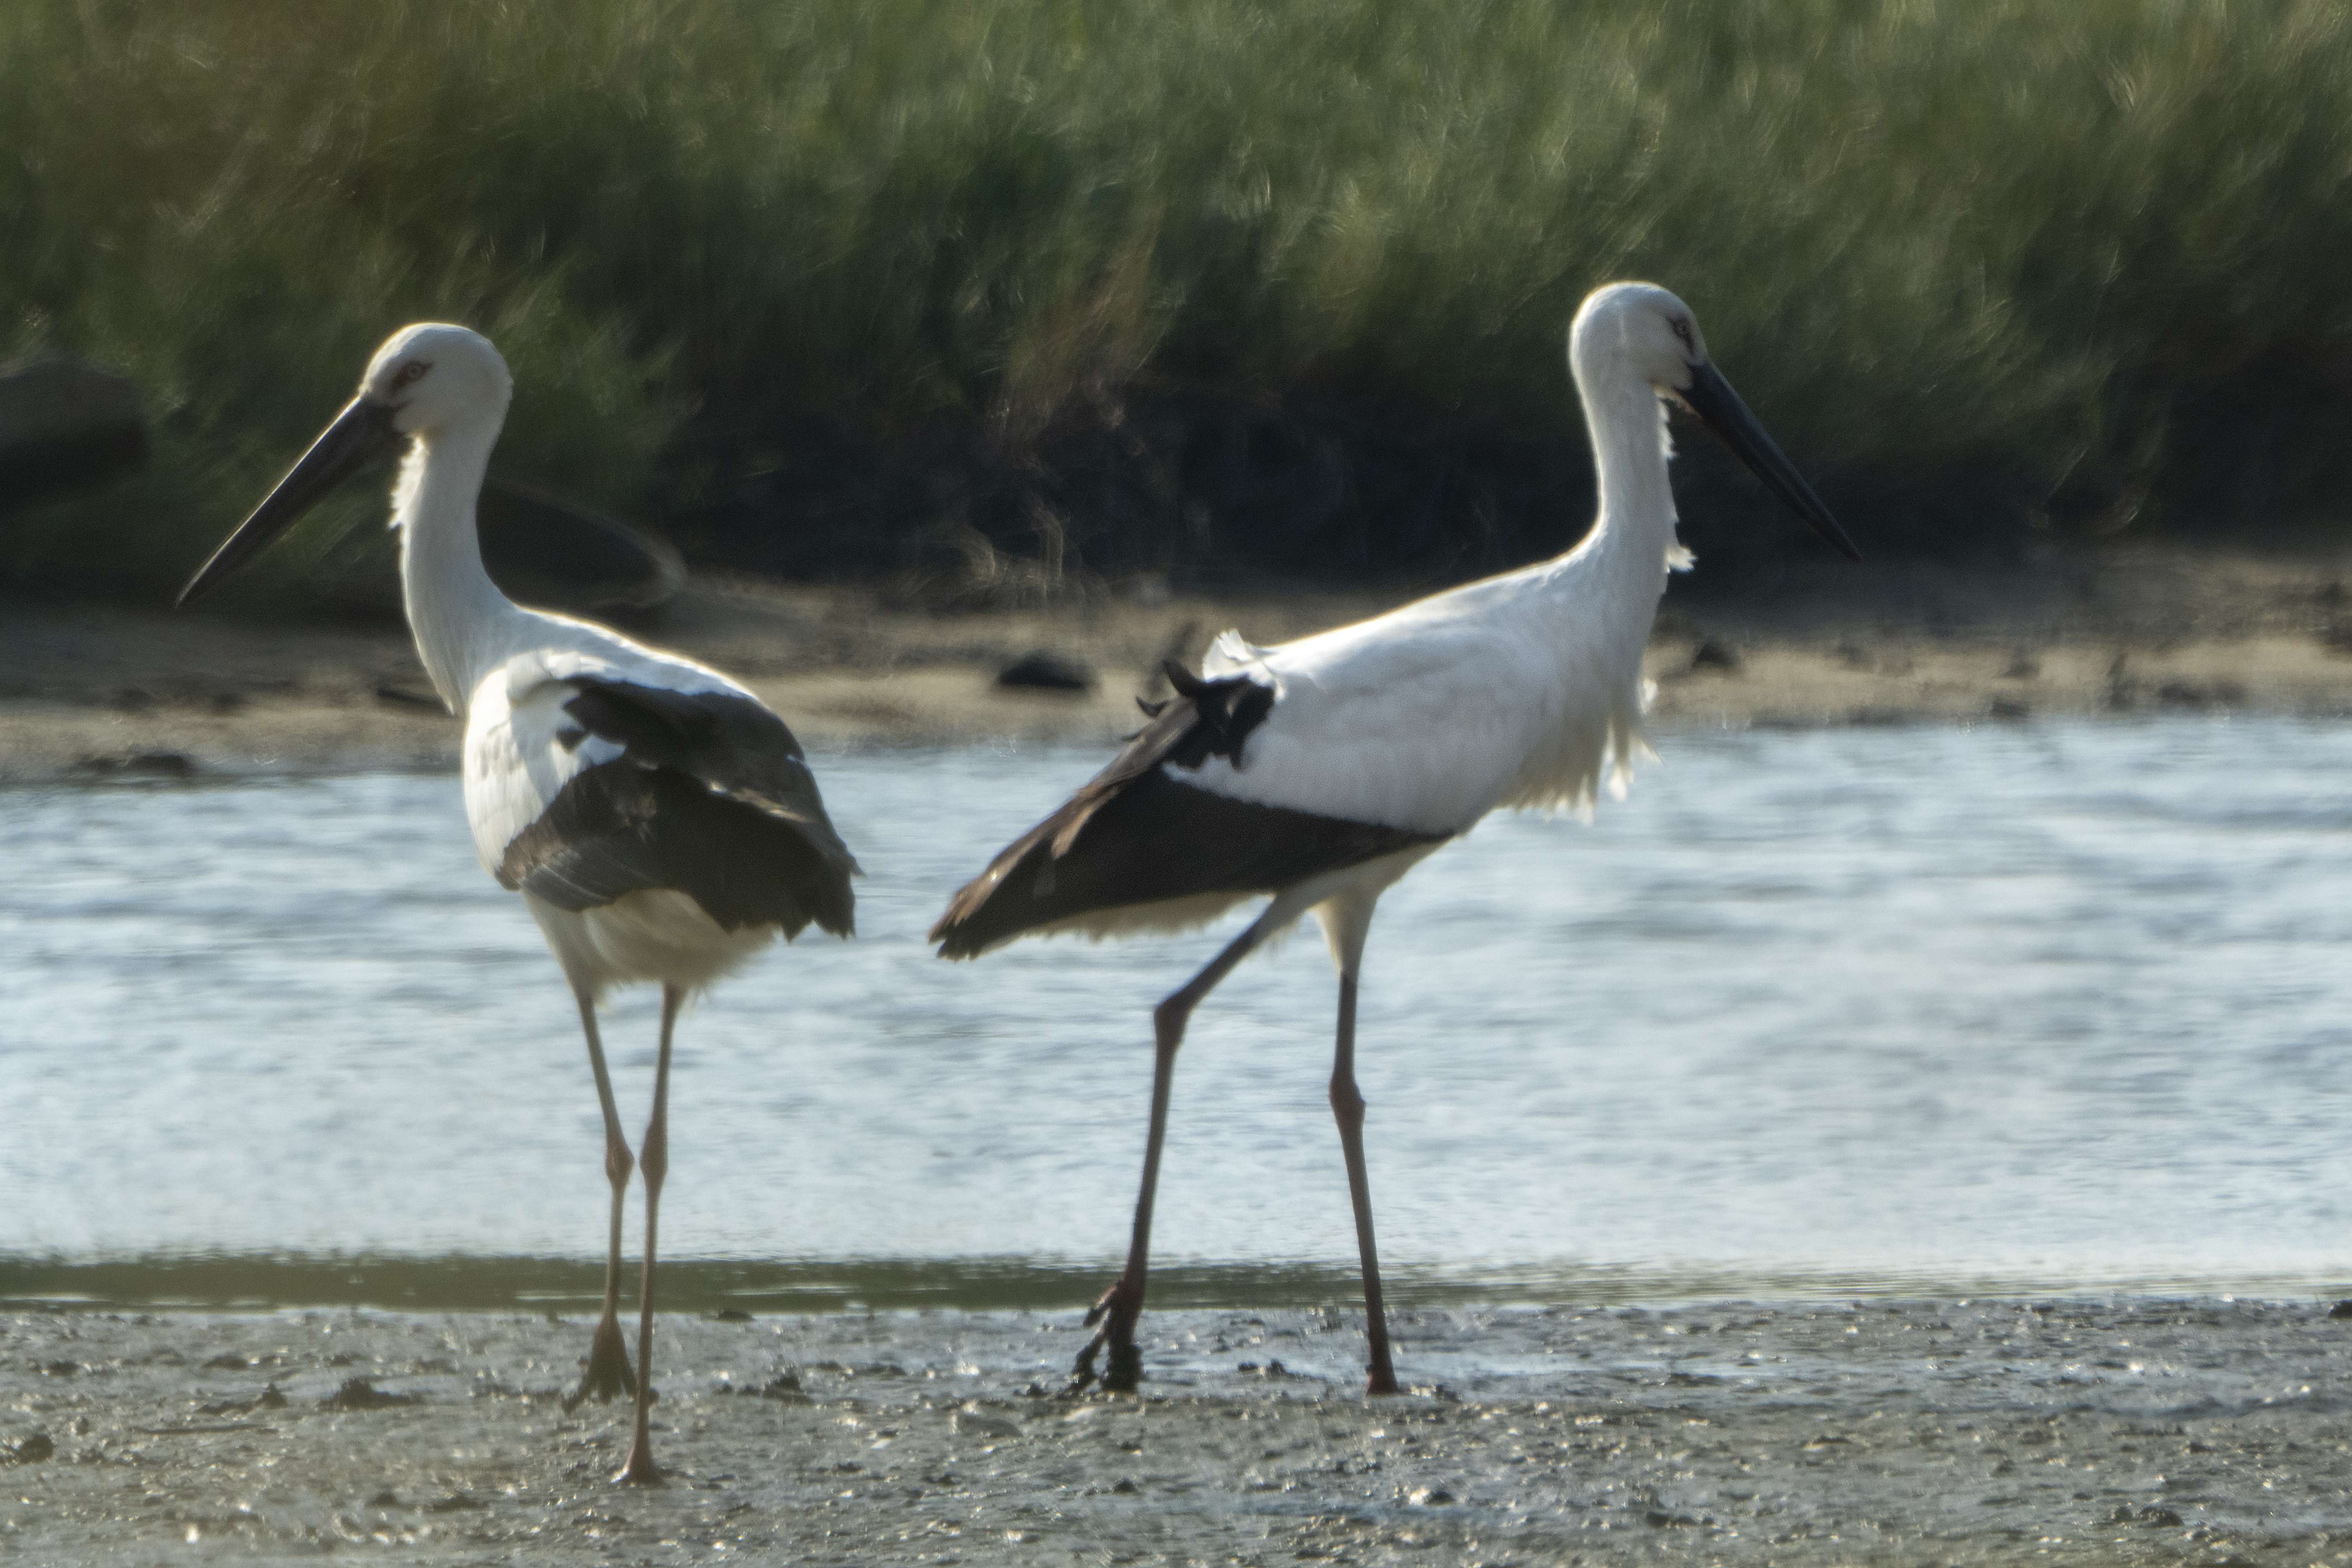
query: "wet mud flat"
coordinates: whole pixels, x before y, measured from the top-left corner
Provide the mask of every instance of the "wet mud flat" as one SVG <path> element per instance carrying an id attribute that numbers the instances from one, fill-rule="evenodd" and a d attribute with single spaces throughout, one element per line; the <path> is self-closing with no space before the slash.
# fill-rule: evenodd
<path id="1" fill-rule="evenodd" d="M 1413 1394 L 1372 1403 L 1358 1392 L 1360 1321 L 1348 1311 L 1177 1311 L 1149 1317 L 1144 1396 L 1059 1396 L 1076 1314 L 946 1312 L 664 1320 L 656 1356 L 658 1451 L 674 1479 L 658 1491 L 610 1484 L 627 1439 L 624 1406 L 562 1410 L 589 1324 L 545 1316 L 292 1310 L 257 1316 L 17 1310 L 0 1328 L 0 1556 L 30 1563 L 300 1560 L 354 1552 L 397 1563 L 1564 1563 L 1572 1562 L 2307 1563 L 2352 1561 L 2351 1327 L 2325 1303 L 2137 1298 L 1425 1311 L 1400 1317 L 1399 1365 Z"/>

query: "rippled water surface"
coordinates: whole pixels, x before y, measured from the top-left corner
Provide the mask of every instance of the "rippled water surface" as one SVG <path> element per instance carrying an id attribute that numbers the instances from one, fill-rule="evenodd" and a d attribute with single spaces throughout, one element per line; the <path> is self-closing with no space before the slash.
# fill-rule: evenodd
<path id="1" fill-rule="evenodd" d="M 1368 959 L 1360 1053 L 1383 1254 L 1422 1285 L 1570 1297 L 1629 1279 L 1661 1290 L 2134 1283 L 2325 1285 L 2352 1275 L 2352 727 L 2294 721 L 1667 733 L 1628 801 L 1577 821 L 1498 818 L 1427 862 L 1384 900 Z M 370 775 L 191 787 L 120 787 L 0 794 L 0 1288 L 111 1259 L 281 1257 L 315 1272 L 339 1259 L 583 1259 L 602 1256 L 600 1124 L 568 994 L 530 921 L 474 863 L 454 777 Z M 1148 1006 L 1214 952 L 1223 931 L 1106 945 L 1044 941 L 950 966 L 919 941 L 948 893 L 1100 762 L 1096 752 L 966 750 L 820 756 L 826 799 L 865 866 L 856 942 L 805 939 L 720 988 L 686 1022 L 675 1079 L 665 1253 L 737 1265 L 725 1279 L 808 1281 L 851 1266 L 982 1302 L 1002 1281 L 1092 1270 L 1123 1248 L 1150 1077 Z M 1160 1258 L 1205 1281 L 1337 1280 L 1353 1255 L 1344 1179 L 1324 1097 L 1334 984 L 1312 928 L 1241 970 L 1199 1014 L 1179 1074 L 1156 1235 Z M 633 1133 L 649 1093 L 655 1013 L 642 992 L 617 1005 L 605 1032 Z"/>

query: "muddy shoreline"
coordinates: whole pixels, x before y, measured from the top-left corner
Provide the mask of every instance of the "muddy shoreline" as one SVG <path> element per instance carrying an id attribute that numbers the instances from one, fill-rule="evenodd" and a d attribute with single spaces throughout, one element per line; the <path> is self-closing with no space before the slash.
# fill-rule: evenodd
<path id="1" fill-rule="evenodd" d="M 1659 726 L 1995 721 L 2179 710 L 2352 714 L 2352 551 L 2236 555 L 2147 544 L 2091 552 L 2056 551 L 2008 568 L 1897 563 L 1808 568 L 1731 596 L 1675 589 L 1663 607 L 1649 658 Z M 1103 744 L 1133 728 L 1135 695 L 1154 691 L 1162 658 L 1194 658 L 1224 626 L 1272 642 L 1380 612 L 1412 594 L 1072 595 L 1049 606 L 950 613 L 904 605 L 875 591 L 705 576 L 637 633 L 714 662 L 751 683 L 815 746 L 1053 742 Z M 124 608 L 16 601 L 0 605 L 0 779 L 26 782 L 152 773 L 252 773 L 453 766 L 459 733 L 430 692 L 401 626 L 255 623 Z M 1097 677 L 1086 693 L 1000 688 L 997 672 L 1033 649 L 1081 659 Z"/>
<path id="2" fill-rule="evenodd" d="M 561 1410 L 589 1325 L 544 1316 L 295 1310 L 256 1316 L 20 1310 L 0 1320 L 0 1552 L 30 1562 L 285 1561 L 360 1547 L 400 1562 L 1235 1563 L 1869 1562 L 2315 1563 L 2352 1557 L 2352 1451 L 2343 1440 L 2351 1329 L 2323 1300 L 2115 1300 L 1835 1301 L 1413 1311 L 1397 1319 L 1405 1397 L 1370 1402 L 1360 1394 L 1360 1319 L 1353 1310 L 1161 1312 L 1146 1319 L 1149 1378 L 1142 1398 L 1059 1395 L 1076 1314 L 943 1312 L 661 1320 L 656 1439 L 674 1484 L 652 1492 L 610 1483 L 627 1435 L 621 1406 Z"/>

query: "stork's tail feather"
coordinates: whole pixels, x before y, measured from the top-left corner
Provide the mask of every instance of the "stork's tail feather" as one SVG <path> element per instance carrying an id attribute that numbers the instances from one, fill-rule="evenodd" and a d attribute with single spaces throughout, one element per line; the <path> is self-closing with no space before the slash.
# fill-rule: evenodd
<path id="1" fill-rule="evenodd" d="M 1129 779 L 1110 794 L 1080 795 L 1005 850 L 982 876 L 958 892 L 930 934 L 944 958 L 970 958 L 1031 931 L 1057 930 L 1182 929 L 1240 899 L 1278 891 L 1315 877 L 1451 837 L 1334 818 L 1231 799 L 1177 781 L 1156 770 Z"/>
<path id="2" fill-rule="evenodd" d="M 942 918 L 929 931 L 929 940 L 939 944 L 939 956 L 953 961 L 977 957 L 990 946 L 992 941 L 984 923 L 960 917 L 952 905 L 950 914 Z M 1016 933 L 1008 930 L 995 939 L 1001 940 Z M 960 893 L 958 905 L 963 901 Z"/>

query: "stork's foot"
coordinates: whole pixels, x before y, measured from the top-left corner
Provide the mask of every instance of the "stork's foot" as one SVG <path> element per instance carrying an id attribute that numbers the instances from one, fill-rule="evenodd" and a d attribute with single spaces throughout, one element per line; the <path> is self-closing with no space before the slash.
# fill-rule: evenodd
<path id="1" fill-rule="evenodd" d="M 586 1370 L 579 1385 L 562 1403 L 568 1413 L 591 1397 L 608 1404 L 615 1397 L 635 1397 L 636 1379 L 617 1320 L 608 1315 L 602 1321 L 596 1331 Z"/>
<path id="2" fill-rule="evenodd" d="M 1133 1393 L 1142 1377 L 1141 1357 L 1132 1337 L 1142 1308 L 1143 1290 L 1123 1275 L 1091 1308 L 1083 1321 L 1096 1330 L 1075 1361 L 1068 1392 L 1075 1394 L 1096 1383 L 1108 1392 Z M 1095 1365 L 1097 1355 L 1108 1352 L 1105 1369 L 1097 1375 Z"/>
<path id="3" fill-rule="evenodd" d="M 1397 1395 L 1402 1392 L 1391 1370 L 1375 1365 L 1369 1372 L 1366 1390 L 1368 1396 Z"/>
<path id="4" fill-rule="evenodd" d="M 650 1487 L 661 1487 L 667 1485 L 667 1477 L 652 1458 L 649 1442 L 642 1433 L 633 1442 L 625 1467 L 613 1477 L 614 1483 Z"/>

